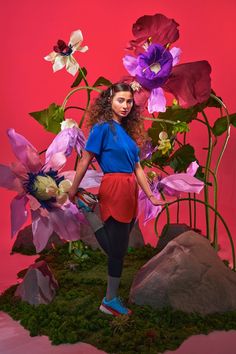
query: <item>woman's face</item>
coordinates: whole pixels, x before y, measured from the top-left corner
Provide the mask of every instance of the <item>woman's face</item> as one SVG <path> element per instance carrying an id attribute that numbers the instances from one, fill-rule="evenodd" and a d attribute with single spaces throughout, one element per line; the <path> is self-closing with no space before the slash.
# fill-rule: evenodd
<path id="1" fill-rule="evenodd" d="M 115 93 L 114 98 L 113 96 L 111 104 L 114 118 L 122 118 L 127 116 L 130 112 L 134 103 L 133 96 L 131 92 L 127 91 L 122 91 Z"/>

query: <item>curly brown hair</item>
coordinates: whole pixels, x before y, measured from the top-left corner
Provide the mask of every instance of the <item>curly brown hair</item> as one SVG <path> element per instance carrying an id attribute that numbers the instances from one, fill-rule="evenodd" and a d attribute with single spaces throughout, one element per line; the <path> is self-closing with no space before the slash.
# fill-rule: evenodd
<path id="1" fill-rule="evenodd" d="M 89 118 L 88 125 L 91 128 L 95 124 L 101 122 L 112 122 L 113 118 L 113 115 L 111 102 L 116 93 L 123 91 L 129 91 L 134 97 L 134 93 L 130 85 L 126 83 L 119 82 L 111 85 L 110 87 L 100 93 L 100 94 L 96 99 L 94 103 L 90 108 L 89 112 L 90 116 Z M 122 120 L 121 124 L 128 134 L 134 139 L 138 146 L 142 147 L 145 142 L 148 138 L 147 134 L 144 129 L 143 119 L 141 118 L 140 113 L 139 107 L 134 103 L 130 112 L 126 118 Z"/>

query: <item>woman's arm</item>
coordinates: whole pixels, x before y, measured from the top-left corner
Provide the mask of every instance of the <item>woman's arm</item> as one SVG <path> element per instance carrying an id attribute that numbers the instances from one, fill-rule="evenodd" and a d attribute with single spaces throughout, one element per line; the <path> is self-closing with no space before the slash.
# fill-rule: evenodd
<path id="1" fill-rule="evenodd" d="M 90 152 L 84 150 L 82 158 L 79 162 L 78 166 L 77 167 L 76 174 L 74 178 L 73 183 L 69 191 L 68 195 L 70 200 L 73 201 L 74 197 L 81 182 L 86 172 L 91 161 L 94 157 L 94 154 Z"/>
<path id="2" fill-rule="evenodd" d="M 134 172 L 138 183 L 153 205 L 163 205 L 169 203 L 166 201 L 162 200 L 158 200 L 153 194 L 151 190 L 147 179 L 143 169 L 140 164 L 139 162 L 137 163 L 136 163 Z"/>

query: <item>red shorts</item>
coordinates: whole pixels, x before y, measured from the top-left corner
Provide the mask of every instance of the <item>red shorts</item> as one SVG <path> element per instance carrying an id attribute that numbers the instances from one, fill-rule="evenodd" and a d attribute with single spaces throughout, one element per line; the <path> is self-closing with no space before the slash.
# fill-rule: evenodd
<path id="1" fill-rule="evenodd" d="M 101 184 L 99 191 L 99 203 L 101 215 L 102 220 L 105 221 L 111 216 L 118 221 L 128 223 L 134 218 L 136 218 L 138 210 L 138 187 L 136 179 L 134 173 L 108 173 L 103 176 Z"/>

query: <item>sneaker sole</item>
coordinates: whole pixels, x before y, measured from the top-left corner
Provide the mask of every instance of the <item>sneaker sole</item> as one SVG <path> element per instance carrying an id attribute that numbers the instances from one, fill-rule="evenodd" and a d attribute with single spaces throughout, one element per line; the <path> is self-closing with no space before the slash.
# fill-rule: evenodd
<path id="1" fill-rule="evenodd" d="M 115 316 L 127 315 L 131 315 L 131 309 L 130 311 L 129 309 L 127 314 L 122 314 L 119 312 L 115 310 L 110 307 L 107 306 L 103 304 L 101 304 L 99 308 L 100 311 L 106 314 L 112 315 Z"/>

